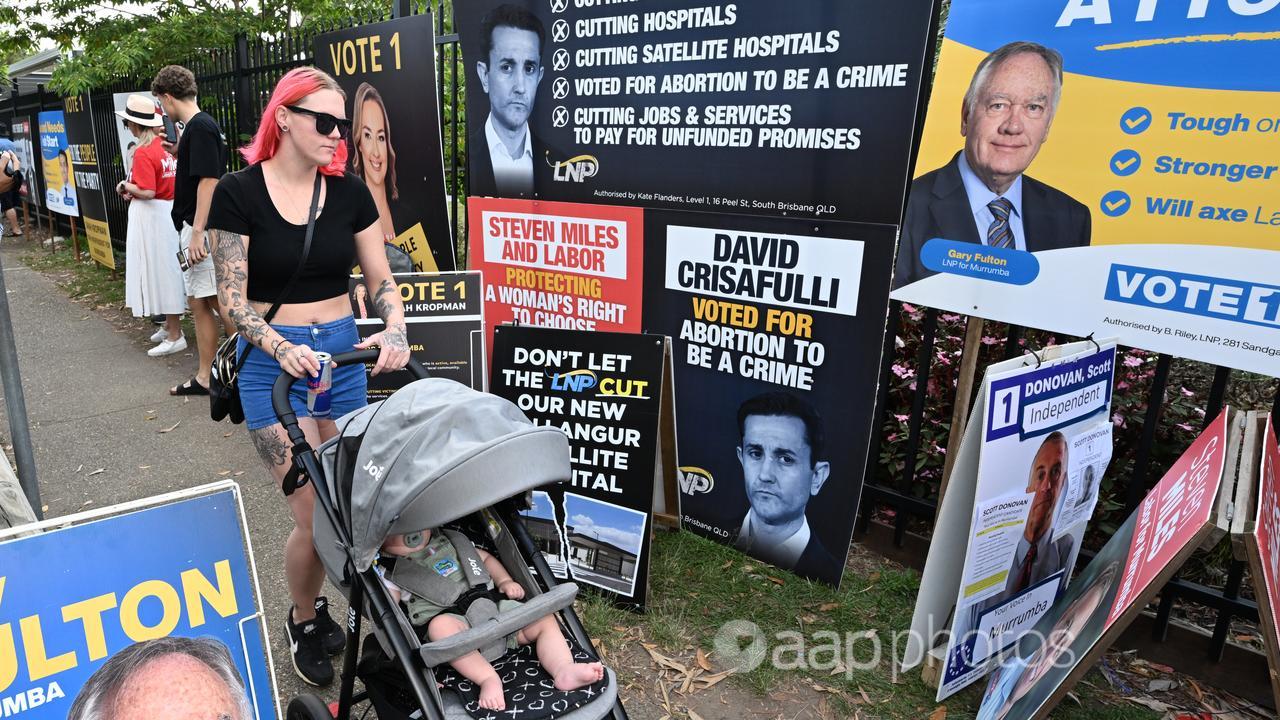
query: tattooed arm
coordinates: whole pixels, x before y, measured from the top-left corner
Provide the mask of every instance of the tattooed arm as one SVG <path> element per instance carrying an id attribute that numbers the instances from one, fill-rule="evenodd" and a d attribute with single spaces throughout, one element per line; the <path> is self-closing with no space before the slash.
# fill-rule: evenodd
<path id="1" fill-rule="evenodd" d="M 296 378 L 318 373 L 319 367 L 310 348 L 289 342 L 267 324 L 246 298 L 248 265 L 247 256 L 248 237 L 226 231 L 212 230 L 214 266 L 219 302 L 233 320 L 241 337 L 270 355 L 287 371 Z"/>
<path id="2" fill-rule="evenodd" d="M 385 324 L 385 330 L 354 346 L 360 350 L 377 345 L 382 350 L 371 374 L 403 368 L 407 364 L 410 353 L 401 297 L 387 262 L 380 225 L 377 223 L 356 235 L 357 255 L 374 309 Z"/>

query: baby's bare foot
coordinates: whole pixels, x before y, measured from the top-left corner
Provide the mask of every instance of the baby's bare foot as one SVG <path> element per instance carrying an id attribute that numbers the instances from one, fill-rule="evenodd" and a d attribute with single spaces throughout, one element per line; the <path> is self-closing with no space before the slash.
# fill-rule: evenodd
<path id="1" fill-rule="evenodd" d="M 501 681 L 496 675 L 480 684 L 480 696 L 479 703 L 480 707 L 490 710 L 500 711 L 505 709 L 505 703 L 503 686 Z"/>
<path id="2" fill-rule="evenodd" d="M 573 690 L 596 682 L 604 677 L 604 668 L 599 662 L 594 663 L 573 663 L 565 666 L 555 675 L 554 686 L 558 689 L 564 691 Z"/>

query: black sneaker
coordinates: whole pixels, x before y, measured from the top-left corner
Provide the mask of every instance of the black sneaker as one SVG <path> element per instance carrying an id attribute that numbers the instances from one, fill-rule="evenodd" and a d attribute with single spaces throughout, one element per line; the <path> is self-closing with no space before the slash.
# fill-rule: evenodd
<path id="1" fill-rule="evenodd" d="M 316 623 L 321 636 L 324 649 L 331 656 L 339 654 L 345 649 L 347 636 L 343 628 L 331 618 L 328 609 L 327 597 L 321 596 L 315 600 Z"/>
<path id="2" fill-rule="evenodd" d="M 300 626 L 293 622 L 291 607 L 286 622 L 286 634 L 290 645 L 291 659 L 297 675 L 308 684 L 320 687 L 328 686 L 334 681 L 334 671 L 327 653 L 324 649 L 322 636 L 316 620 L 306 621 Z"/>

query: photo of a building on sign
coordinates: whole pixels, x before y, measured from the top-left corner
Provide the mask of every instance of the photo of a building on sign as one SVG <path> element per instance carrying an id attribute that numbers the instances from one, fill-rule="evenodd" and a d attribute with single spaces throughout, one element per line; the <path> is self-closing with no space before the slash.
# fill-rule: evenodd
<path id="1" fill-rule="evenodd" d="M 565 541 L 555 517 L 553 504 L 547 492 L 534 490 L 532 506 L 529 510 L 521 513 L 527 530 L 549 566 L 553 575 L 558 578 L 563 579 L 567 577 L 567 563 L 565 555 Z"/>
<path id="2" fill-rule="evenodd" d="M 567 540 L 569 569 L 574 579 L 628 596 L 633 595 L 640 551 L 645 530 L 646 514 L 637 511 L 571 493 L 565 493 L 564 506 L 566 520 L 565 535 Z"/>

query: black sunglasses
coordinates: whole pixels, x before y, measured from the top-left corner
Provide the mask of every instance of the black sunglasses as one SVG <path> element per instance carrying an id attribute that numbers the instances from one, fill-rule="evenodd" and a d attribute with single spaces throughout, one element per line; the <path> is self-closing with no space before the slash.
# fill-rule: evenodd
<path id="1" fill-rule="evenodd" d="M 330 114 L 292 105 L 286 105 L 287 110 L 312 116 L 315 120 L 316 132 L 326 136 L 332 133 L 334 129 L 338 128 L 340 136 L 345 139 L 349 138 L 352 127 L 352 120 L 339 118 Z"/>

